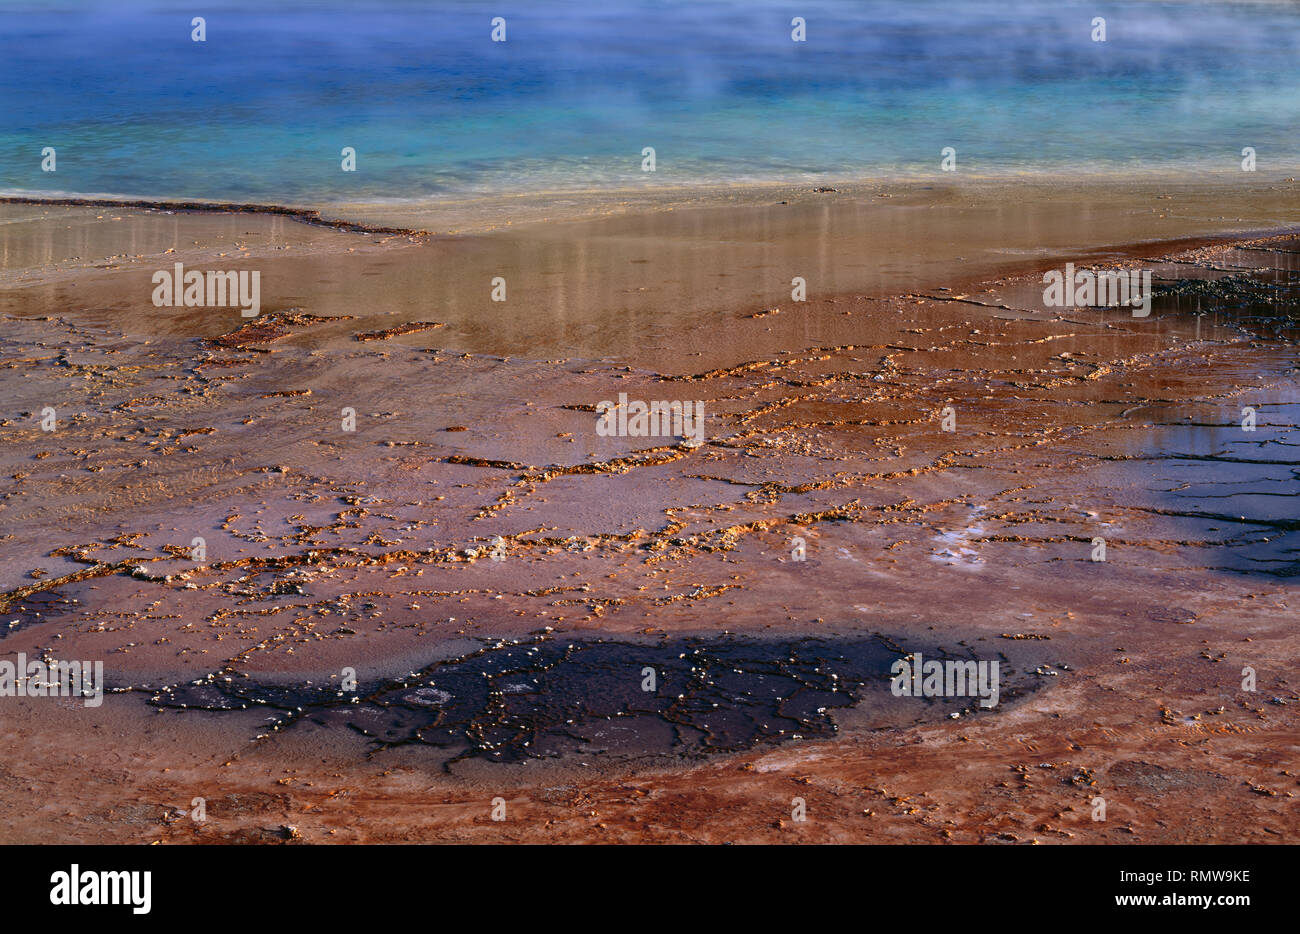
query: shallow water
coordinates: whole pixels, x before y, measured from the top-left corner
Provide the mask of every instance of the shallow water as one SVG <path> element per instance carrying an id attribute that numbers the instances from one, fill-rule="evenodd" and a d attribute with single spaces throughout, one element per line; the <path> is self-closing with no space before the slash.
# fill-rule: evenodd
<path id="1" fill-rule="evenodd" d="M 492 643 L 462 657 L 438 661 L 402 679 L 360 685 L 350 694 L 333 686 L 314 688 L 265 686 L 242 678 L 215 678 L 163 688 L 150 701 L 160 707 L 219 712 L 260 708 L 271 714 L 267 734 L 289 729 L 302 720 L 333 729 L 348 727 L 371 740 L 375 750 L 413 744 L 441 749 L 446 768 L 463 759 L 505 762 L 583 755 L 627 757 L 690 756 L 737 751 L 761 744 L 831 736 L 837 732 L 836 713 L 862 703 L 856 719 L 878 727 L 975 714 L 978 697 L 973 682 L 966 697 L 893 697 L 889 688 L 892 663 L 911 654 L 885 636 L 850 639 L 743 640 L 732 637 L 690 638 L 651 644 L 618 641 L 538 638 Z M 922 658 L 999 663 L 997 704 L 1001 707 L 1040 685 L 1041 677 L 1013 668 L 999 646 L 951 651 L 927 649 Z"/>

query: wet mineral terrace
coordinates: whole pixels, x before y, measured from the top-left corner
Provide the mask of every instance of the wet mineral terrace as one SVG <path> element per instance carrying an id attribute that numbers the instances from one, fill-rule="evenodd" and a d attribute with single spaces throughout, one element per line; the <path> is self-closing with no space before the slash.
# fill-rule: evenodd
<path id="1" fill-rule="evenodd" d="M 1044 309 L 1038 274 L 890 297 L 843 296 L 736 311 L 723 346 L 712 322 L 682 334 L 675 367 L 655 349 L 624 359 L 511 357 L 441 345 L 436 311 L 421 309 L 415 327 L 287 308 L 219 325 L 208 311 L 202 336 L 127 337 L 94 315 L 7 316 L 0 340 L 0 386 L 4 390 L 0 624 L 3 653 L 104 659 L 113 692 L 101 710 L 125 724 L 162 716 L 237 760 L 248 751 L 294 763 L 304 736 L 345 759 L 396 756 L 442 773 L 467 763 L 663 759 L 949 719 L 1009 717 L 1026 692 L 1133 664 L 1152 679 L 1221 698 L 1237 692 L 1242 663 L 1259 664 L 1265 693 L 1293 704 L 1292 651 L 1269 621 L 1285 615 L 1298 560 L 1296 327 L 1300 240 L 1274 237 L 1094 264 L 1151 268 L 1158 291 L 1148 319 L 1117 309 Z M 889 695 L 888 662 L 914 650 L 1004 662 L 1003 706 L 978 713 L 967 699 L 932 702 Z M 595 406 L 622 393 L 633 399 L 703 401 L 705 440 L 598 436 Z M 361 682 L 354 697 L 339 687 L 349 669 Z M 656 670 L 658 690 L 642 691 L 643 668 Z M 56 410 L 57 431 L 41 430 L 45 407 Z M 1174 707 L 1160 706 L 1159 722 L 1182 722 Z M 1093 684 L 1096 704 L 1119 703 Z"/>

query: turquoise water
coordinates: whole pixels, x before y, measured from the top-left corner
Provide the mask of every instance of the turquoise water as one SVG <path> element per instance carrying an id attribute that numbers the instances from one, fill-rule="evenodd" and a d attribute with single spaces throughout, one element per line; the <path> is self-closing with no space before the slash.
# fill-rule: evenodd
<path id="1" fill-rule="evenodd" d="M 1300 164 L 1300 6 L 1288 4 L 1113 2 L 808 2 L 558 2 L 547 0 L 493 4 L 421 2 L 228 3 L 66 2 L 0 4 L 0 189 L 304 203 L 344 200 L 424 199 L 480 193 L 766 180 L 841 179 L 878 174 L 937 173 L 943 146 L 956 148 L 959 172 L 1170 169 L 1182 173 L 1238 169 L 1244 145 L 1256 148 L 1261 172 Z M 507 20 L 507 42 L 490 42 L 491 17 Z M 193 15 L 206 17 L 207 42 L 190 41 Z M 342 147 L 357 149 L 357 172 L 340 171 Z M 791 42 L 791 17 L 807 20 L 807 42 Z M 57 172 L 41 172 L 41 149 L 56 147 Z M 1091 41 L 1094 16 L 1106 17 L 1107 42 Z M 657 172 L 640 170 L 645 146 L 656 148 Z"/>

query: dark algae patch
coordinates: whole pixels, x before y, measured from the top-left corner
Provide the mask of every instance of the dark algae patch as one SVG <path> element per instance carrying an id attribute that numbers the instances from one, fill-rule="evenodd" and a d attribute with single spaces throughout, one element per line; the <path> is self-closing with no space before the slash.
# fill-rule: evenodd
<path id="1" fill-rule="evenodd" d="M 422 745 L 448 769 L 458 761 L 516 762 L 582 756 L 630 758 L 697 757 L 794 740 L 831 737 L 839 731 L 837 716 L 851 709 L 870 726 L 887 727 L 943 717 L 974 715 L 978 697 L 896 698 L 890 690 L 891 665 L 913 651 L 880 634 L 865 637 L 762 640 L 733 638 L 679 638 L 652 644 L 610 640 L 571 640 L 551 637 L 495 642 L 462 657 L 439 661 L 402 679 L 359 685 L 357 691 L 261 685 L 241 677 L 216 677 L 160 690 L 150 700 L 157 707 L 225 711 L 261 707 L 276 715 L 266 737 L 307 722 L 329 729 L 348 728 L 366 737 L 375 751 Z M 926 659 L 997 660 L 1001 670 L 1000 708 L 1040 684 L 1044 665 L 1011 664 L 1004 653 L 958 645 L 955 649 L 924 649 Z"/>

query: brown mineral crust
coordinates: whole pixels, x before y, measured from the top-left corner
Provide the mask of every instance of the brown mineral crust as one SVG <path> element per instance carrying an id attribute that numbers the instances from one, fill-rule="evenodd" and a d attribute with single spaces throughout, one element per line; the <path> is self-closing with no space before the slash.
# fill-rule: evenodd
<path id="1" fill-rule="evenodd" d="M 331 319 L 309 314 L 301 313 L 274 312 L 262 315 L 230 333 L 204 341 L 203 346 L 215 349 L 230 350 L 244 349 L 273 342 L 288 336 L 297 328 L 327 321 Z"/>
<path id="2" fill-rule="evenodd" d="M 314 231 L 307 256 L 260 256 L 271 311 L 248 323 L 233 309 L 182 315 L 103 311 L 147 294 L 126 273 L 78 272 L 76 290 L 51 282 L 0 291 L 6 322 L 0 377 L 6 396 L 0 513 L 1 654 L 103 659 L 115 692 L 97 709 L 6 698 L 0 722 L 7 749 L 0 820 L 5 840 L 217 842 L 444 841 L 1281 842 L 1296 835 L 1297 661 L 1287 484 L 1295 478 L 1294 292 L 1284 288 L 1299 253 L 1293 237 L 1091 245 L 1106 262 L 1151 267 L 1168 291 L 1145 321 L 1118 310 L 1042 308 L 1040 270 L 1079 260 L 1078 250 L 1035 256 L 974 280 L 961 269 L 884 294 L 834 293 L 799 304 L 733 300 L 726 343 L 708 319 L 641 320 L 631 340 L 585 320 L 529 336 L 457 314 L 431 348 L 386 318 L 429 314 L 409 282 L 379 281 L 380 302 L 317 313 L 333 286 L 386 270 L 410 251 L 481 247 L 434 241 L 347 254 L 336 231 Z M 264 686 L 329 683 L 347 666 L 366 678 L 390 678 L 496 640 L 533 638 L 679 638 L 727 632 L 784 639 L 894 637 L 1015 655 L 1036 690 L 995 713 L 877 728 L 869 710 L 842 712 L 840 734 L 679 761 L 602 761 L 599 755 L 511 765 L 465 762 L 445 776 L 422 749 L 375 749 L 363 735 L 292 718 L 267 736 L 268 709 L 217 711 L 150 706 L 158 690 L 215 677 Z M 594 433 L 595 404 L 624 392 L 634 399 L 701 400 L 708 415 L 703 445 L 680 437 L 606 438 Z M 363 318 L 418 341 L 358 347 L 352 318 Z M 1244 270 L 1280 293 L 1207 285 Z M 206 825 L 174 817 L 197 795 L 213 802 Z M 1257 409 L 1263 434 L 1235 434 L 1244 406 Z M 54 405 L 61 428 L 43 433 L 38 413 Z M 509 820 L 489 819 L 496 796 L 507 798 Z M 792 798 L 806 799 L 809 821 L 791 820 Z M 1241 690 L 1244 667 L 1257 672 L 1258 691 Z M 358 413 L 355 433 L 340 427 L 345 406 Z M 1093 798 L 1105 798 L 1107 820 L 1092 821 Z M 183 216 L 207 236 L 214 220 Z M 1107 561 L 1089 557 L 1100 536 Z M 949 406 L 958 430 L 940 427 Z"/>
<path id="3" fill-rule="evenodd" d="M 430 330 L 446 326 L 442 323 L 417 321 L 375 331 L 360 332 L 354 335 L 354 339 L 361 342 L 366 342 L 380 340 L 385 340 L 391 337 L 398 336 Z"/>

